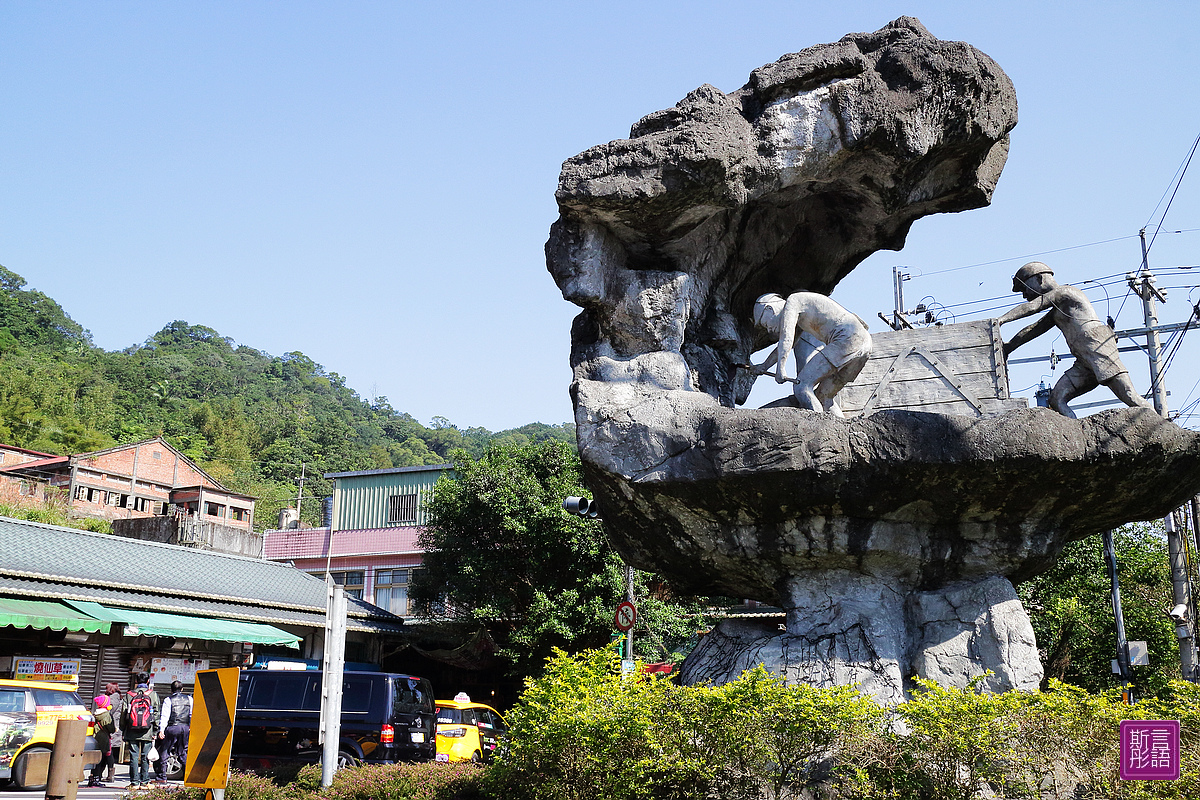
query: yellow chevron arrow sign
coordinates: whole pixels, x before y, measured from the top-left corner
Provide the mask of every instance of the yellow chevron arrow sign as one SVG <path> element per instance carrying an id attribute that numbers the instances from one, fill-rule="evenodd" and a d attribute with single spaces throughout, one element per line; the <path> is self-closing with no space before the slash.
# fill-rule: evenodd
<path id="1" fill-rule="evenodd" d="M 227 786 L 240 668 L 234 667 L 196 671 L 195 693 L 184 779 L 185 786 L 221 790 Z"/>

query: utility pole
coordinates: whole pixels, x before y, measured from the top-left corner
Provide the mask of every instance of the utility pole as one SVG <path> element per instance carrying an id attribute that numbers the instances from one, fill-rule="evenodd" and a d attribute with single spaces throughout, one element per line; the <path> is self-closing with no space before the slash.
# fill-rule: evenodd
<path id="1" fill-rule="evenodd" d="M 1187 567 L 1186 542 L 1177 524 L 1176 513 L 1172 512 L 1165 519 L 1172 582 L 1173 600 L 1177 607 L 1182 606 L 1189 611 L 1183 620 L 1174 620 L 1181 654 L 1181 675 L 1186 680 L 1196 682 L 1198 677 L 1194 627 L 1189 575 Z"/>
<path id="2" fill-rule="evenodd" d="M 297 520 L 300 520 L 301 504 L 305 479 L 305 471 L 306 463 L 302 461 L 302 471 L 299 480 L 299 487 L 296 506 L 297 516 Z"/>
<path id="3" fill-rule="evenodd" d="M 1193 540 L 1193 553 L 1197 554 L 1197 563 L 1192 565 L 1194 571 L 1191 577 L 1200 579 L 1200 494 L 1192 498 L 1190 502 L 1190 517 Z M 1200 616 L 1200 598 L 1197 597 L 1197 593 L 1192 593 L 1191 617 L 1193 634 L 1197 633 L 1197 620 Z"/>
<path id="4" fill-rule="evenodd" d="M 893 280 L 894 308 L 893 317 L 889 324 L 895 330 L 909 329 L 913 327 L 905 316 L 905 309 L 903 293 L 903 283 L 912 278 L 910 273 L 902 272 L 900 266 L 893 266 Z"/>
<path id="5" fill-rule="evenodd" d="M 1154 285 L 1155 279 L 1148 266 L 1148 249 L 1144 228 L 1139 232 L 1142 252 L 1141 270 L 1137 275 L 1129 274 L 1127 278 L 1130 288 L 1142 299 L 1146 332 L 1146 350 L 1149 358 L 1152 396 L 1155 411 L 1164 418 L 1168 417 L 1167 396 L 1163 376 L 1161 347 L 1155 301 L 1166 302 L 1166 295 Z M 1174 604 L 1191 609 L 1190 580 L 1186 564 L 1186 544 L 1172 512 L 1164 520 L 1169 555 Z M 1176 626 L 1181 663 L 1181 672 L 1184 679 L 1195 682 L 1199 680 L 1193 619 L 1190 615 Z"/>
<path id="6" fill-rule="evenodd" d="M 1155 301 L 1166 302 L 1166 295 L 1154 285 L 1155 279 L 1148 266 L 1148 251 L 1145 235 L 1145 229 L 1141 229 L 1140 236 L 1143 260 L 1139 275 L 1127 275 L 1130 288 L 1143 300 L 1144 318 L 1146 332 L 1146 347 L 1150 363 L 1151 386 L 1154 408 L 1159 415 L 1166 417 L 1168 412 L 1161 360 L 1161 343 L 1159 338 L 1157 312 Z"/>
<path id="7" fill-rule="evenodd" d="M 1117 643 L 1117 672 L 1122 680 L 1124 697 L 1127 704 L 1132 704 L 1132 697 L 1129 688 L 1131 672 L 1128 646 L 1121 603 L 1114 539 L 1112 529 L 1106 529 L 1103 534 L 1103 543 L 1111 586 L 1111 598 L 1116 625 Z"/>
<path id="8" fill-rule="evenodd" d="M 626 601 L 632 604 L 634 603 L 633 578 L 633 568 L 627 564 L 625 568 L 626 572 Z M 633 628 L 631 627 L 626 633 L 626 638 L 625 659 L 632 662 L 635 658 L 634 653 Z"/>

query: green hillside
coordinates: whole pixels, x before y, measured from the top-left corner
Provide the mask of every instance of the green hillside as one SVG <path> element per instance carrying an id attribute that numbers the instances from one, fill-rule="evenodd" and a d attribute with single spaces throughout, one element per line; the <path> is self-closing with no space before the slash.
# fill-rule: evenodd
<path id="1" fill-rule="evenodd" d="M 325 472 L 443 463 L 457 447 L 478 456 L 494 441 L 521 443 L 555 439 L 574 443 L 574 426 L 535 423 L 496 434 L 478 426 L 461 430 L 440 417 L 428 428 L 406 413 L 393 409 L 384 397 L 366 401 L 345 385 L 345 380 L 297 351 L 276 357 L 226 338 L 210 328 L 177 320 L 140 344 L 114 353 L 93 346 L 91 336 L 52 299 L 26 287 L 24 278 L 0 266 L 0 441 L 55 454 L 79 453 L 161 435 L 233 490 L 260 497 L 255 519 L 271 525 L 279 508 L 295 496 L 302 463 L 306 473 L 304 520 L 316 523 L 319 517 L 318 497 L 331 491 L 331 484 L 320 477 Z"/>

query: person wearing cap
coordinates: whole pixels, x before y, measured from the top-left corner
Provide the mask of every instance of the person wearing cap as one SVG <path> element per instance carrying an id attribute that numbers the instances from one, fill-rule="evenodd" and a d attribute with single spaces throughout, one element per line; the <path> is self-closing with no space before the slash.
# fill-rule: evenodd
<path id="1" fill-rule="evenodd" d="M 1014 276 L 1013 291 L 1021 293 L 1026 300 L 997 319 L 999 325 L 1046 311 L 1045 316 L 1015 334 L 1003 347 L 1005 358 L 1018 347 L 1057 326 L 1076 360 L 1054 386 L 1049 397 L 1049 407 L 1069 418 L 1077 417 L 1068 405 L 1069 401 L 1101 385 L 1108 387 L 1122 402 L 1131 407 L 1150 407 L 1149 402 L 1137 392 L 1119 356 L 1115 332 L 1098 318 L 1090 302 L 1083 292 L 1069 285 L 1060 285 L 1054 280 L 1052 269 L 1044 263 L 1035 261 L 1023 265 Z"/>
<path id="2" fill-rule="evenodd" d="M 869 359 L 873 345 L 866 322 L 825 295 L 801 290 L 785 298 L 775 293 L 764 294 L 755 301 L 753 316 L 756 325 L 778 337 L 777 345 L 761 364 L 750 366 L 755 375 L 768 374 L 771 366 L 777 365 L 774 377 L 779 384 L 787 380 L 786 363 L 789 353 L 793 352 L 798 372 L 793 391 L 800 408 L 844 416 L 834 398 L 842 388 L 856 378 Z"/>
<path id="3" fill-rule="evenodd" d="M 93 735 L 97 748 L 102 754 L 101 759 L 93 768 L 87 785 L 94 787 L 103 786 L 102 780 L 105 769 L 112 771 L 114 763 L 112 753 L 112 735 L 117 729 L 116 722 L 112 714 L 111 702 L 106 695 L 100 695 L 94 698 L 94 716 Z"/>
<path id="4" fill-rule="evenodd" d="M 116 682 L 108 682 L 105 686 L 105 693 L 109 702 L 108 707 L 117 729 L 111 735 L 110 742 L 112 753 L 112 758 L 109 762 L 107 775 L 104 780 L 109 783 L 114 782 L 115 778 L 115 765 L 119 762 L 123 763 L 120 756 L 122 747 L 124 743 L 123 735 L 119 722 L 122 716 L 123 704 L 123 693 Z"/>

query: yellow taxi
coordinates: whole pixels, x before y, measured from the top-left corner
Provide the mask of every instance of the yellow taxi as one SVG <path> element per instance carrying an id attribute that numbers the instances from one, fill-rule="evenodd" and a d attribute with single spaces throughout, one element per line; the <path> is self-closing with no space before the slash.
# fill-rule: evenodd
<path id="1" fill-rule="evenodd" d="M 436 700 L 436 760 L 444 762 L 470 761 L 479 762 L 491 760 L 502 738 L 507 731 L 507 725 L 499 712 L 487 705 L 472 702 L 468 694 L 459 692 L 453 700 Z"/>
<path id="2" fill-rule="evenodd" d="M 89 721 L 87 736 L 91 737 L 93 717 L 78 695 L 70 686 L 62 683 L 0 679 L 0 783 L 9 778 L 20 789 L 32 789 L 39 788 L 26 779 L 29 756 L 38 751 L 50 752 L 59 719 L 83 719 Z M 94 749 L 94 741 L 89 738 L 88 747 Z"/>

